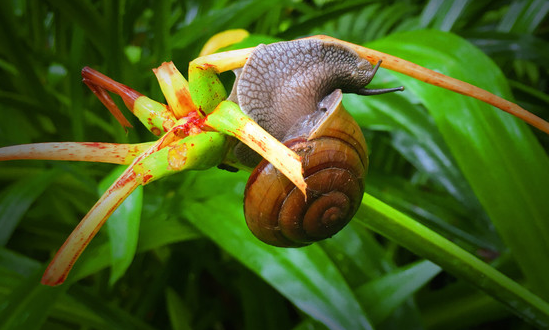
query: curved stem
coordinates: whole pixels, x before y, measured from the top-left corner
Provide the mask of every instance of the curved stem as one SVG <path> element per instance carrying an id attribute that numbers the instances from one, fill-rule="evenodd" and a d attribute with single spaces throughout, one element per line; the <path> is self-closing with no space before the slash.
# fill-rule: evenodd
<path id="1" fill-rule="evenodd" d="M 381 66 L 388 69 L 404 74 L 427 83 L 437 86 L 465 95 L 470 96 L 494 106 L 519 118 L 549 135 L 549 122 L 548 122 L 533 114 L 516 104 L 502 98 L 476 86 L 431 70 L 416 64 L 391 55 L 348 42 L 331 37 L 322 35 L 310 37 L 311 38 L 335 42 L 343 44 L 353 49 L 363 58 L 374 64 L 381 60 L 382 62 Z"/>
<path id="2" fill-rule="evenodd" d="M 519 118 L 549 135 L 549 123 L 514 103 L 506 100 L 494 94 L 473 85 L 426 68 L 406 60 L 365 47 L 324 35 L 317 35 L 308 38 L 330 41 L 339 43 L 347 46 L 353 49 L 363 58 L 374 64 L 381 60 L 383 67 L 409 76 L 427 83 L 437 86 L 465 95 L 470 96 L 494 106 Z M 247 48 L 243 49 L 213 54 L 197 58 L 190 64 L 199 67 L 204 67 L 213 68 L 215 72 L 219 73 L 243 67 L 248 58 L 255 48 Z"/>
<path id="3" fill-rule="evenodd" d="M 138 166 L 141 161 L 164 147 L 174 141 L 178 137 L 171 131 L 170 131 L 153 144 L 144 152 L 134 159 L 132 163 L 101 197 L 73 231 L 50 263 L 44 274 L 41 282 L 46 285 L 55 286 L 63 283 L 74 264 L 91 240 L 97 233 L 104 223 L 114 211 L 133 191 L 139 185 L 144 184 L 154 178 L 149 169 L 149 173 L 140 166 Z"/>
<path id="4" fill-rule="evenodd" d="M 52 160 L 82 161 L 111 163 L 116 164 L 129 164 L 140 154 L 147 150 L 154 143 L 126 144 L 92 142 L 50 142 L 48 143 L 42 143 L 19 145 L 11 146 L 0 148 L 0 161 L 11 160 L 31 159 Z"/>
<path id="5" fill-rule="evenodd" d="M 216 73 L 220 73 L 236 69 L 243 67 L 246 62 L 253 51 L 254 51 L 255 47 L 250 47 L 252 48 L 247 48 L 219 53 L 212 54 L 200 57 L 194 60 L 189 64 L 189 68 L 193 67 L 201 69 L 213 69 Z"/>
<path id="6" fill-rule="evenodd" d="M 279 141 L 273 137 L 248 116 L 244 114 L 236 103 L 229 101 L 224 101 L 210 114 L 206 118 L 205 124 L 219 131 L 234 137 L 241 141 L 255 151 L 272 164 L 277 169 L 282 173 L 306 196 L 306 183 L 303 177 L 303 171 L 301 159 L 297 154 Z"/>
<path id="7" fill-rule="evenodd" d="M 220 49 L 237 43 L 249 36 L 249 32 L 243 29 L 233 29 L 231 30 L 227 30 L 216 34 L 209 39 L 206 43 L 200 52 L 199 56 L 203 56 L 215 53 L 217 51 Z"/>

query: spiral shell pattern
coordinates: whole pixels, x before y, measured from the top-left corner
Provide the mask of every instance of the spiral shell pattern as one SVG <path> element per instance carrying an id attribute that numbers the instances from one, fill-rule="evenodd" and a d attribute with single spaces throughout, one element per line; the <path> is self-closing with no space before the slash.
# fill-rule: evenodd
<path id="1" fill-rule="evenodd" d="M 288 147 L 296 152 L 302 159 L 305 181 L 308 187 L 306 197 L 285 177 L 269 163 L 264 160 L 254 169 L 246 187 L 244 203 L 244 211 L 247 224 L 253 234 L 261 240 L 271 245 L 286 247 L 297 247 L 306 245 L 332 236 L 344 227 L 352 218 L 360 205 L 364 189 L 364 179 L 368 163 L 365 142 L 359 127 L 340 103 L 336 115 L 307 137 L 297 137 L 284 142 Z"/>

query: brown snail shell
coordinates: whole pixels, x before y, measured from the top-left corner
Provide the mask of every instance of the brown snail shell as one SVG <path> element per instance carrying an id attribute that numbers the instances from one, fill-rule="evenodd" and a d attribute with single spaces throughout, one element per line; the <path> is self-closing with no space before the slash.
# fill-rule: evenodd
<path id="1" fill-rule="evenodd" d="M 341 90 L 336 90 L 326 98 L 331 103 L 322 116 L 314 120 L 313 128 L 308 135 L 291 133 L 285 144 L 301 156 L 307 188 L 307 198 L 285 177 L 269 163 L 264 160 L 255 168 L 247 183 L 244 202 L 244 211 L 247 224 L 253 234 L 261 240 L 271 245 L 290 247 L 303 246 L 332 236 L 344 227 L 358 210 L 364 190 L 364 179 L 368 162 L 365 140 L 358 125 L 341 105 Z"/>

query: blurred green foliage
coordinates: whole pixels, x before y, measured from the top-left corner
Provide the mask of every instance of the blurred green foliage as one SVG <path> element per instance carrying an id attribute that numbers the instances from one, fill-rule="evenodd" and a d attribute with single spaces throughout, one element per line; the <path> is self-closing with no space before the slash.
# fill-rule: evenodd
<path id="1" fill-rule="evenodd" d="M 530 329 L 515 313 L 461 279 L 401 247 L 397 237 L 390 240 L 364 228 L 369 219 L 360 219 L 330 240 L 301 249 L 276 249 L 260 243 L 247 231 L 242 214 L 242 197 L 247 174 L 216 170 L 182 173 L 144 187 L 141 197 L 127 201 L 131 226 L 116 233 L 130 238 L 127 244 L 113 244 L 112 230 L 102 230 L 78 262 L 67 283 L 54 289 L 39 285 L 40 276 L 56 250 L 99 197 L 98 186 L 113 169 L 113 165 L 43 161 L 9 161 L 0 164 L 0 329 L 323 329 L 327 328 L 428 329 Z M 296 38 L 313 34 L 325 34 L 400 56 L 505 96 L 545 119 L 549 119 L 549 37 L 548 2 L 531 0 L 499 1 L 364 1 L 287 1 L 129 1 L 9 0 L 0 5 L 0 146 L 51 141 L 91 141 L 133 143 L 154 140 L 153 136 L 128 115 L 135 128 L 125 132 L 81 81 L 80 70 L 87 65 L 163 103 L 162 93 L 150 69 L 172 59 L 183 73 L 209 37 L 225 29 L 244 28 L 252 33 L 249 43 Z M 384 71 L 371 83 L 377 87 L 406 85 L 406 93 L 371 97 L 345 96 L 344 103 L 362 126 L 369 145 L 371 162 L 367 179 L 367 192 L 439 233 L 548 300 L 549 243 L 549 137 L 478 102 Z M 230 88 L 231 75 L 222 75 Z"/>

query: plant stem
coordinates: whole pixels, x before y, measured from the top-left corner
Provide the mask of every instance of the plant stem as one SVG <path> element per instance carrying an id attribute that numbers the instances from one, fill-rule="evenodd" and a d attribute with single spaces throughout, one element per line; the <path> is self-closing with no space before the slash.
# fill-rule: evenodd
<path id="1" fill-rule="evenodd" d="M 450 273 L 469 282 L 478 288 L 501 302 L 526 321 L 540 328 L 547 328 L 549 324 L 549 304 L 519 284 L 440 235 L 407 216 L 368 194 L 364 194 L 362 205 L 357 214 L 360 224 L 398 243 L 416 254 L 432 261 Z"/>

